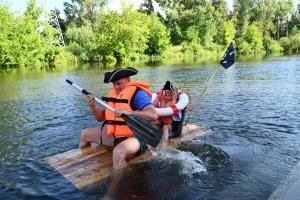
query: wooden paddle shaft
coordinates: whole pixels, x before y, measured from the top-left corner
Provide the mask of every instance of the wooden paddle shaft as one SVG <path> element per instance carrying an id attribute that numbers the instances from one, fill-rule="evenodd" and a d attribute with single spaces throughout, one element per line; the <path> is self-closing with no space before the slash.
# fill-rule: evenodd
<path id="1" fill-rule="evenodd" d="M 87 95 L 92 94 L 75 83 L 69 80 L 70 79 L 65 79 L 67 80 L 65 81 L 74 87 L 79 90 L 84 94 Z M 96 97 L 95 98 L 96 102 L 98 102 L 100 104 L 113 112 L 115 111 L 115 109 L 107 104 L 103 101 Z"/>

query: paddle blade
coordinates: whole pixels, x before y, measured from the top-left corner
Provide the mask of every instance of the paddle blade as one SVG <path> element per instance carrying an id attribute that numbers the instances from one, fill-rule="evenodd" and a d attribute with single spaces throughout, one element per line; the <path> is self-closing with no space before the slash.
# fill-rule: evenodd
<path id="1" fill-rule="evenodd" d="M 235 62 L 235 57 L 234 46 L 232 42 L 231 42 L 224 55 L 221 61 L 220 62 L 221 65 L 226 69 L 233 65 Z"/>
<path id="2" fill-rule="evenodd" d="M 150 145 L 153 147 L 156 147 L 159 143 L 161 139 L 162 135 L 162 129 L 158 126 L 149 122 L 149 121 L 144 119 L 140 117 L 134 116 L 122 115 L 122 117 L 125 121 L 128 126 L 136 137 L 140 140 L 141 140 Z"/>

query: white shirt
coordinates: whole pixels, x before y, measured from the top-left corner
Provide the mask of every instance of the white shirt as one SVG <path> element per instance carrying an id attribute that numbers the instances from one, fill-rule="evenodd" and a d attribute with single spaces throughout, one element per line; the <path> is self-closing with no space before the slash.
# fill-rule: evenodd
<path id="1" fill-rule="evenodd" d="M 175 105 L 180 111 L 177 116 L 176 114 L 175 116 L 174 111 L 171 107 L 161 108 L 155 108 L 156 112 L 158 116 L 170 116 L 172 115 L 173 120 L 176 121 L 180 121 L 180 120 L 182 116 L 182 110 L 188 105 L 189 101 L 188 95 L 182 92 L 179 96 L 178 98 L 178 102 Z M 157 95 L 158 94 L 154 93 L 152 95 L 152 104 L 157 99 Z M 179 90 L 178 92 L 180 92 Z"/>

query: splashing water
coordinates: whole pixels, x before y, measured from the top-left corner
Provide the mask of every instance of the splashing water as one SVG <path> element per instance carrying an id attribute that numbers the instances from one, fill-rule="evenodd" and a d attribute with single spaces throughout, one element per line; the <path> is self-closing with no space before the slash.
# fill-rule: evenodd
<path id="1" fill-rule="evenodd" d="M 195 156 L 193 153 L 185 151 L 181 151 L 176 149 L 164 149 L 166 150 L 162 150 L 152 151 L 153 158 L 158 160 L 159 161 L 163 160 L 164 161 L 168 162 L 169 164 L 176 163 L 180 163 L 181 167 L 182 167 L 180 173 L 181 174 L 191 176 L 194 174 L 207 173 L 207 171 L 201 159 Z"/>

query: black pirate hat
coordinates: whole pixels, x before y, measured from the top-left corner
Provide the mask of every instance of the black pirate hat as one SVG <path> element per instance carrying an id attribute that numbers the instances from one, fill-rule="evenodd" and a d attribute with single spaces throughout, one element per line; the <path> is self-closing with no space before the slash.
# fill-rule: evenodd
<path id="1" fill-rule="evenodd" d="M 122 78 L 132 76 L 137 74 L 138 72 L 139 71 L 133 68 L 129 67 L 127 68 L 120 68 L 115 70 L 111 72 L 106 72 L 104 75 L 104 83 L 107 83 L 116 81 Z"/>
<path id="2" fill-rule="evenodd" d="M 174 87 L 170 81 L 166 81 L 166 82 L 162 90 L 165 90 L 173 92 L 171 93 L 177 92 L 177 88 L 175 86 Z"/>

